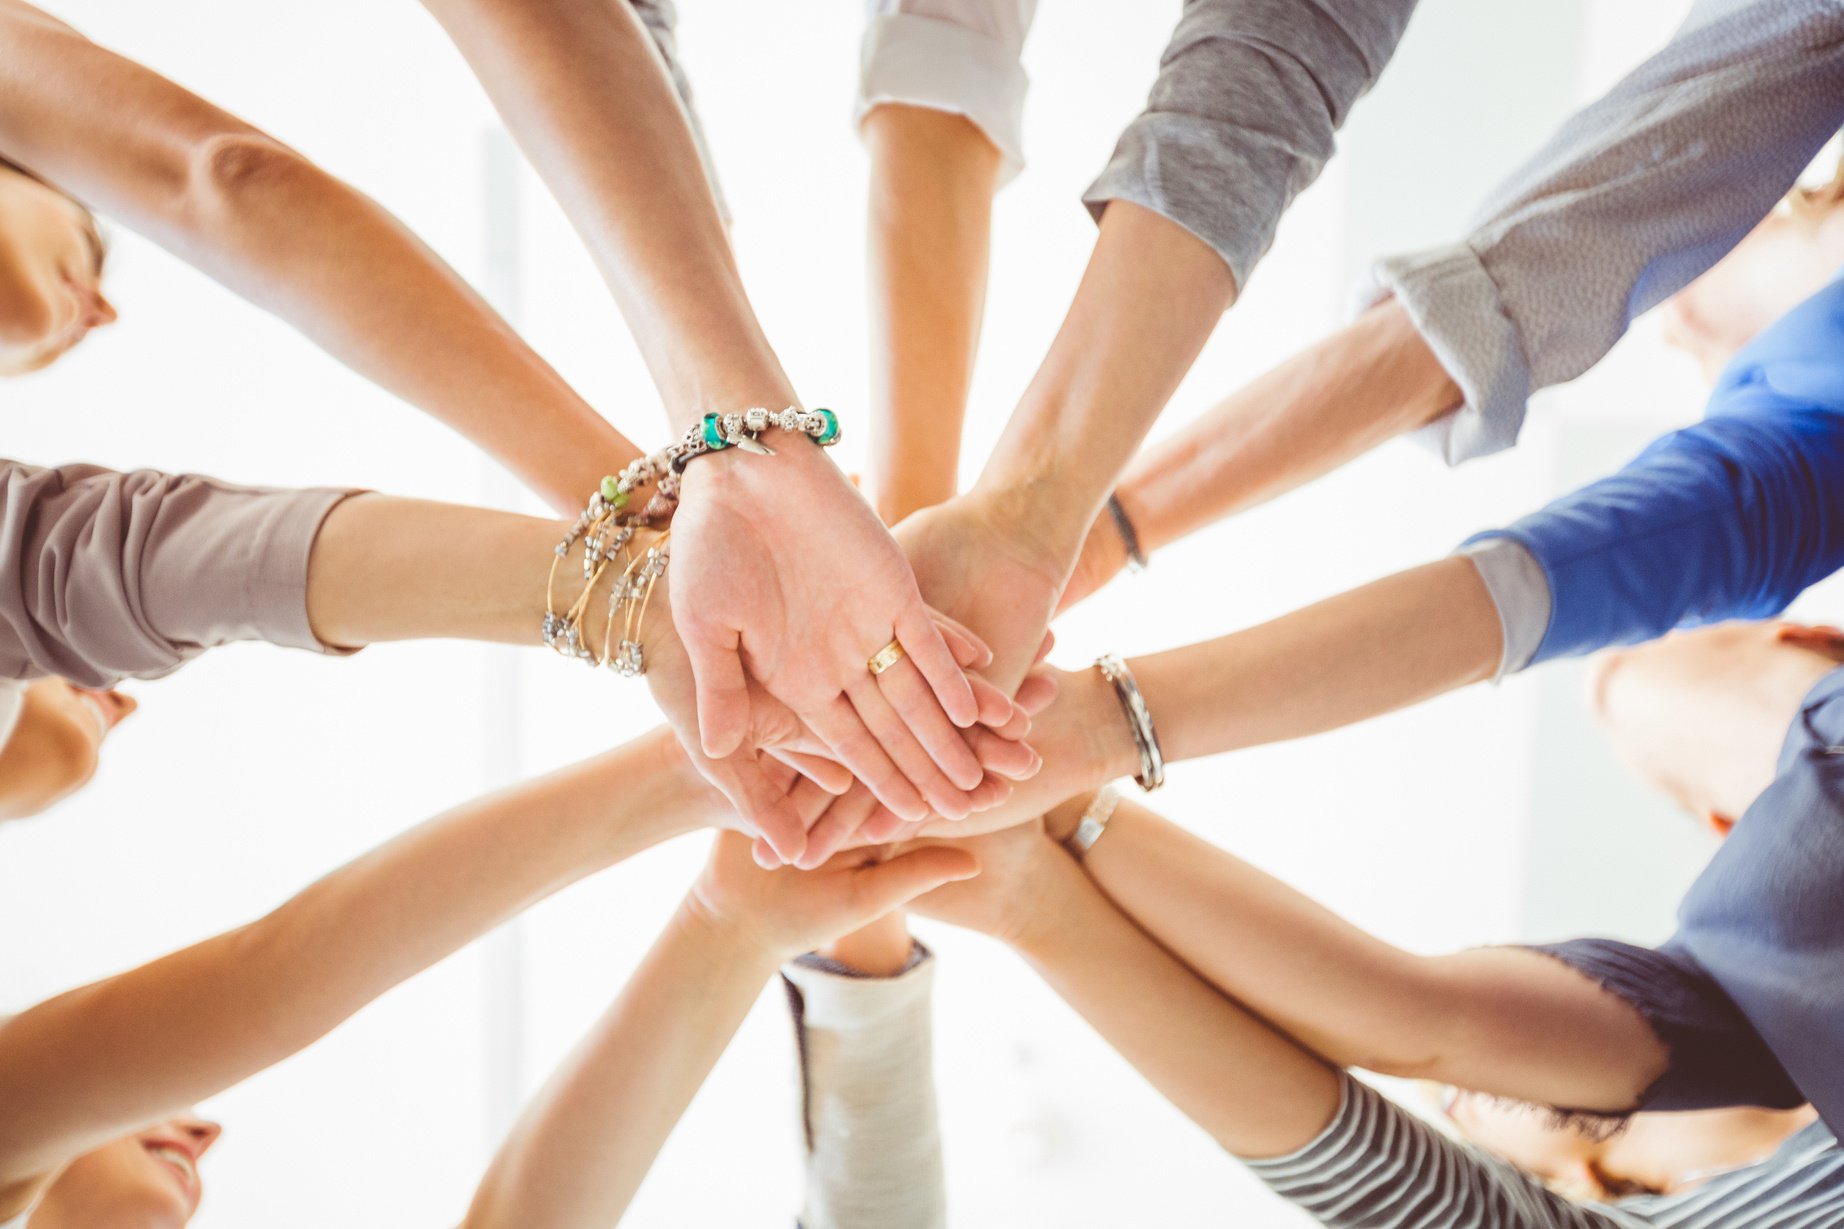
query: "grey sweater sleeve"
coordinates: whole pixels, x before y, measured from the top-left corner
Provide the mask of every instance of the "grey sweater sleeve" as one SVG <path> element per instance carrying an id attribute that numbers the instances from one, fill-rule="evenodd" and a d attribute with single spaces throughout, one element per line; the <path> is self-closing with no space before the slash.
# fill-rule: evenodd
<path id="1" fill-rule="evenodd" d="M 673 0 L 628 0 L 651 36 L 686 113 L 704 170 L 724 221 L 729 222 L 731 217 L 694 101 L 691 84 L 679 55 L 676 36 L 677 14 Z"/>
<path id="2" fill-rule="evenodd" d="M 25 678 L 59 675 L 85 686 L 109 686 L 127 677 L 157 678 L 211 647 L 240 639 L 325 651 L 307 624 L 307 568 L 312 545 L 326 514 L 351 492 L 334 490 L 283 491 L 236 487 L 208 478 L 143 471 L 119 473 L 81 464 L 48 469 L 0 461 L 0 677 Z"/>
<path id="3" fill-rule="evenodd" d="M 918 943 L 908 969 L 892 978 L 866 978 L 813 955 L 784 967 L 802 1063 L 802 1111 L 807 1167 L 801 1229 L 942 1229 L 946 1222 L 945 1180 L 932 1065 L 931 995 L 935 961 Z"/>
<path id="4" fill-rule="evenodd" d="M 1185 0 L 1181 18 L 1165 54 L 1147 108 L 1124 132 L 1110 162 L 1083 198 L 1097 218 L 1111 200 L 1128 200 L 1180 224 L 1220 253 L 1241 288 L 1272 241 L 1279 218 L 1295 196 L 1314 180 L 1333 151 L 1335 133 L 1391 57 L 1417 0 Z"/>
<path id="5" fill-rule="evenodd" d="M 1493 193 L 1468 238 L 1454 245 L 1382 261 L 1372 272 L 1365 299 L 1395 295 L 1465 395 L 1462 409 L 1428 428 L 1424 438 L 1452 464 L 1515 444 L 1531 393 L 1579 376 L 1603 357 L 1636 317 L 1682 288 L 1726 254 L 1770 211 L 1844 120 L 1844 6 L 1833 0 L 1702 0 L 1669 44 L 1596 101 L 1569 119 L 1544 147 Z"/>

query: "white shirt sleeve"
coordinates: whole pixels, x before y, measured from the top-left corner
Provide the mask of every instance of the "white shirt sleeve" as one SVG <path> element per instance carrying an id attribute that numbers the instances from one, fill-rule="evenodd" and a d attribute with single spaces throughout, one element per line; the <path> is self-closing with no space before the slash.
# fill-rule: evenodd
<path id="1" fill-rule="evenodd" d="M 960 114 L 976 125 L 1002 153 L 1001 183 L 1010 181 L 1024 166 L 1022 123 L 1028 79 L 1021 62 L 1023 44 L 1035 15 L 1038 0 L 866 0 L 866 24 L 862 42 L 859 92 L 853 121 L 859 125 L 873 108 L 889 102 Z"/>
<path id="2" fill-rule="evenodd" d="M 918 944 L 910 967 L 893 978 L 861 977 L 812 955 L 784 967 L 800 1047 L 807 1170 L 801 1229 L 943 1229 L 946 1223 L 945 1179 L 932 1065 L 932 956 Z"/>

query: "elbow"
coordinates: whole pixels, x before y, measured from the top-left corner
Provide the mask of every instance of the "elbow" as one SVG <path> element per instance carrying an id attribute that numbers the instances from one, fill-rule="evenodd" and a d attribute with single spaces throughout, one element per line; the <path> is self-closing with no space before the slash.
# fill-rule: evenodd
<path id="1" fill-rule="evenodd" d="M 188 152 L 183 178 L 183 208 L 194 221 L 217 226 L 274 192 L 276 188 L 304 176 L 321 174 L 309 160 L 280 142 L 252 129 L 216 133 L 196 143 Z"/>

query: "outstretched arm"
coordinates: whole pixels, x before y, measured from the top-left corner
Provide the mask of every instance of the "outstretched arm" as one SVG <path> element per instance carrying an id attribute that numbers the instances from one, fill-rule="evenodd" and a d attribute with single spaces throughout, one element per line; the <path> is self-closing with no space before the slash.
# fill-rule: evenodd
<path id="1" fill-rule="evenodd" d="M 983 719 L 1003 723 L 1012 713 L 983 710 L 927 611 L 903 553 L 841 472 L 808 441 L 770 430 L 773 455 L 752 455 L 739 448 L 695 460 L 687 470 L 674 533 L 678 558 L 672 600 L 697 684 L 696 732 L 706 753 L 718 759 L 737 752 L 749 730 L 749 679 L 798 713 L 841 761 L 895 811 L 918 818 L 930 808 L 965 815 L 982 774 L 960 731 Z M 796 395 L 749 304 L 686 113 L 640 20 L 624 0 L 426 0 L 479 75 L 517 138 L 581 232 L 641 346 L 676 428 L 687 428 L 704 414 L 793 405 Z M 895 639 L 907 657 L 873 677 L 866 662 Z"/>
<path id="2" fill-rule="evenodd" d="M 1148 934 L 1221 990 L 1334 1063 L 1405 1077 L 1428 1079 L 1532 1102 L 1614 1112 L 1632 1109 L 1665 1068 L 1664 1048 L 1640 1013 L 1557 960 L 1519 949 L 1479 949 L 1449 956 L 1422 957 L 1397 949 L 1352 925 L 1287 885 L 1137 805 L 1123 802 L 1082 864 L 1097 886 Z M 1081 811 L 1065 806 L 1050 818 L 1051 835 L 1066 839 Z"/>
<path id="3" fill-rule="evenodd" d="M 1147 551 L 1298 486 L 1397 435 L 1427 425 L 1450 464 L 1510 446 L 1517 439 L 1530 395 L 1592 368 L 1637 316 L 1691 282 L 1724 255 L 1769 212 L 1844 119 L 1844 18 L 1831 9 L 1732 10 L 1704 3 L 1669 43 L 1601 98 L 1575 115 L 1489 198 L 1471 232 L 1460 242 L 1379 263 L 1374 273 L 1378 294 L 1391 296 L 1353 323 L 1232 395 L 1197 424 L 1135 459 L 1118 490 Z M 1106 582 L 1125 562 L 1115 527 L 1104 517 L 1093 526 L 1065 607 Z"/>
<path id="4" fill-rule="evenodd" d="M 1612 1229 L 1618 1223 L 1594 1207 L 1578 1207 L 1518 1170 L 1458 1144 L 1359 1083 L 1238 1001 L 1216 990 L 1118 910 L 1034 824 L 975 842 L 983 873 L 970 883 L 951 885 L 917 901 L 916 911 L 990 933 L 1013 947 L 1170 1101 L 1282 1196 L 1331 1229 L 1358 1229 L 1383 1223 L 1410 1229 L 1441 1229 L 1456 1224 L 1490 1224 L 1511 1229 Z M 1285 935 L 1264 938 L 1285 949 Z"/>
<path id="5" fill-rule="evenodd" d="M 500 460 L 560 512 L 575 513 L 598 480 L 636 456 L 636 449 L 567 386 L 455 273 L 380 206 L 283 144 L 142 66 L 116 55 L 20 0 L 0 0 L 0 154 L 155 240 L 254 303 L 282 317 L 349 367 L 451 426 Z"/>
<path id="6" fill-rule="evenodd" d="M 618 1001 L 533 1101 L 498 1153 L 476 1194 L 462 1229 L 604 1229 L 618 1221 L 677 1121 L 779 964 L 942 884 L 974 874 L 978 867 L 964 851 L 937 848 L 869 865 L 834 865 L 818 872 L 764 871 L 752 863 L 746 839 L 721 833 L 705 871 Z"/>
<path id="7" fill-rule="evenodd" d="M 558 773 L 457 808 L 325 877 L 265 918 L 121 975 L 67 993 L 0 1022 L 0 1185 L 20 1183 L 126 1131 L 220 1091 L 309 1045 L 374 999 L 547 895 L 668 837 L 707 823 L 718 805 L 661 731 Z"/>

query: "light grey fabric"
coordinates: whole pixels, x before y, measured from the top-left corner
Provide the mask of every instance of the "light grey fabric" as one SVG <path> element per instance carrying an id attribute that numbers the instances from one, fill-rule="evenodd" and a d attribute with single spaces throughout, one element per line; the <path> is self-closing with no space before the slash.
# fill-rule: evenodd
<path id="1" fill-rule="evenodd" d="M 1526 547 L 1512 538 L 1494 537 L 1466 545 L 1457 553 L 1470 559 L 1481 576 L 1497 611 L 1504 644 L 1494 682 L 1525 668 L 1533 658 L 1547 630 L 1551 614 L 1552 596 L 1547 577 L 1539 563 Z"/>
<path id="2" fill-rule="evenodd" d="M 805 958 L 786 967 L 803 1065 L 803 1118 L 808 1146 L 805 1202 L 799 1225 L 804 1229 L 939 1229 L 946 1225 L 945 1179 L 932 1065 L 932 1018 L 933 957 L 918 944 L 908 969 L 892 978 L 859 977 L 821 960 Z"/>
<path id="3" fill-rule="evenodd" d="M 142 471 L 119 473 L 87 465 L 41 468 L 0 460 L 0 677 L 22 679 L 59 675 L 83 686 L 105 687 L 129 677 L 163 676 L 207 648 L 237 640 L 258 640 L 327 652 L 314 637 L 306 613 L 307 568 L 312 544 L 327 513 L 352 492 L 340 490 L 287 491 L 237 487 L 204 477 Z"/>
<path id="4" fill-rule="evenodd" d="M 977 126 L 1002 154 L 1000 183 L 1010 182 L 1024 166 L 1023 111 L 1029 81 L 1020 59 L 1025 38 L 1034 18 L 1037 0 L 867 0 L 855 121 L 860 123 L 875 106 L 892 103 L 960 114 Z"/>
<path id="5" fill-rule="evenodd" d="M 1491 195 L 1465 241 L 1383 261 L 1373 269 L 1361 302 L 1395 295 L 1465 395 L 1462 409 L 1424 430 L 1422 439 L 1452 464 L 1515 444 L 1531 393 L 1574 378 L 1598 362 L 1637 316 L 1679 290 L 1725 255 L 1769 212 L 1844 121 L 1844 5 L 1834 0 L 1703 0 L 1666 47 L 1562 126 L 1551 140 Z"/>
<path id="6" fill-rule="evenodd" d="M 691 83 L 679 55 L 676 33 L 677 13 L 673 0 L 628 0 L 646 27 L 664 63 L 670 79 L 684 107 L 698 152 L 722 218 L 727 223 L 732 220 L 701 121 L 695 107 Z"/>
<path id="7" fill-rule="evenodd" d="M 1247 1163 L 1256 1176 L 1329 1229 L 1824 1229 L 1844 1223 L 1844 1155 L 1831 1133 L 1818 1121 L 1802 1129 L 1764 1161 L 1720 1173 L 1677 1194 L 1622 1199 L 1614 1203 L 1574 1204 L 1508 1164 L 1449 1138 L 1347 1075 L 1340 1110 L 1321 1136 L 1293 1155 Z"/>
<path id="8" fill-rule="evenodd" d="M 1158 213 L 1192 232 L 1221 254 L 1241 288 L 1271 243 L 1280 217 L 1295 196 L 1314 180 L 1333 151 L 1335 133 L 1391 57 L 1416 4 L 1414 0 L 1187 0 L 1145 110 L 1124 132 L 1109 163 L 1083 198 L 1097 218 L 1111 201 L 1126 200 Z"/>

